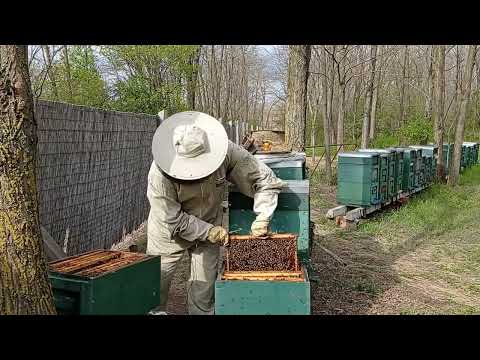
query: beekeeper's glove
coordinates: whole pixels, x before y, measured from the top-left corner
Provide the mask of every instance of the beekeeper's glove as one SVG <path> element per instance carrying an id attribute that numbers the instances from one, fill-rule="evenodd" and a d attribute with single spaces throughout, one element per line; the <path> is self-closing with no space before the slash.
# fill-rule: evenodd
<path id="1" fill-rule="evenodd" d="M 207 238 L 208 241 L 212 243 L 219 243 L 223 245 L 227 242 L 228 238 L 228 233 L 223 227 L 219 226 L 213 226 L 209 231 Z"/>
<path id="2" fill-rule="evenodd" d="M 252 235 L 257 237 L 266 236 L 268 233 L 269 221 L 264 219 L 258 219 L 258 218 L 252 223 L 251 230 Z"/>

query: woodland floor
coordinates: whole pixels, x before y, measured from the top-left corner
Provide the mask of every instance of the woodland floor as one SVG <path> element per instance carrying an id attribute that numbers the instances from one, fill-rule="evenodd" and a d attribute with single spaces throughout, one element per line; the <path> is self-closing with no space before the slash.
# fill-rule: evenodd
<path id="1" fill-rule="evenodd" d="M 315 222 L 315 234 L 312 252 L 312 262 L 320 278 L 318 282 L 312 282 L 312 314 L 480 314 L 480 219 L 478 215 L 480 200 L 480 165 L 463 173 L 460 185 L 453 189 L 443 185 L 435 185 L 424 192 L 415 196 L 406 204 L 399 208 L 386 210 L 362 221 L 357 229 L 343 230 L 336 227 L 333 221 L 325 218 L 326 211 L 335 205 L 335 186 L 324 185 L 322 172 L 318 168 L 311 181 L 312 207 L 311 220 Z M 185 282 L 188 277 L 189 264 L 186 255 L 182 260 L 171 287 L 167 312 L 174 314 L 186 314 Z M 146 236 L 143 230 L 136 234 L 139 251 L 145 251 Z M 336 260 L 324 248 L 336 255 Z"/>

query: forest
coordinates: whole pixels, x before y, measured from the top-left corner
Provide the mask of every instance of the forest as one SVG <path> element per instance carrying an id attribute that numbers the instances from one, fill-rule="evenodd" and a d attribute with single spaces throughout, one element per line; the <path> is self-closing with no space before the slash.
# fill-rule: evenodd
<path id="1" fill-rule="evenodd" d="M 242 121 L 261 128 L 283 128 L 286 114 L 288 79 L 288 46 L 228 45 L 83 46 L 61 45 L 29 46 L 29 66 L 35 98 L 66 102 L 112 110 L 156 114 L 164 108 L 169 114 L 188 109 L 195 109 L 229 121 Z M 454 141 L 455 121 L 460 111 L 461 87 L 469 46 L 455 45 L 438 46 L 420 45 L 312 45 L 309 56 L 306 117 L 306 145 L 324 145 L 324 123 L 328 128 L 330 144 L 361 143 L 363 117 L 368 116 L 370 124 L 368 137 L 370 144 L 381 147 L 401 143 L 426 143 L 434 140 L 434 107 L 436 79 L 440 76 L 443 81 L 443 112 L 445 141 Z M 466 111 L 465 140 L 478 138 L 480 134 L 480 66 L 475 66 L 472 74 L 470 98 Z M 440 75 L 437 68 L 441 61 L 443 70 Z"/>

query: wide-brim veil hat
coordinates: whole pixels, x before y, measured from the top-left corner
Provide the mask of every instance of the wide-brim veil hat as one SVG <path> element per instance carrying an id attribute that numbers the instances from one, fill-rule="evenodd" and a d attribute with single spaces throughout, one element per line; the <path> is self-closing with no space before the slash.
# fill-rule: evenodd
<path id="1" fill-rule="evenodd" d="M 193 111 L 185 111 L 173 115 L 163 120 L 153 136 L 152 147 L 153 158 L 158 167 L 168 175 L 181 180 L 194 180 L 203 178 L 211 174 L 220 167 L 226 156 L 228 148 L 228 136 L 222 124 L 215 118 L 205 113 Z"/>

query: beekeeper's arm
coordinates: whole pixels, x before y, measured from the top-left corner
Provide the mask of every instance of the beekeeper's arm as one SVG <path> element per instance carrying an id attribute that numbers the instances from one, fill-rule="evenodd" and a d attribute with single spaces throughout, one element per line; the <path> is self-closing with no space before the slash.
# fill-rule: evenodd
<path id="1" fill-rule="evenodd" d="M 189 241 L 201 240 L 203 241 L 207 240 L 214 243 L 217 242 L 225 241 L 228 234 L 223 228 L 217 227 L 183 211 L 178 200 L 177 192 L 174 185 L 171 180 L 164 176 L 153 162 L 148 178 L 147 197 L 149 200 L 153 214 L 152 221 L 148 226 L 153 226 L 160 237 L 166 237 L 172 239 L 178 235 L 183 239 Z"/>
<path id="2" fill-rule="evenodd" d="M 269 167 L 258 160 L 251 154 L 240 146 L 230 142 L 228 156 L 230 157 L 227 178 L 230 182 L 234 183 L 243 194 L 254 198 L 254 206 L 253 210 L 257 216 L 251 227 L 252 234 L 256 236 L 266 235 L 268 232 L 269 223 L 277 206 L 278 200 L 278 196 L 284 184 L 281 180 L 277 178 L 273 172 Z"/>

